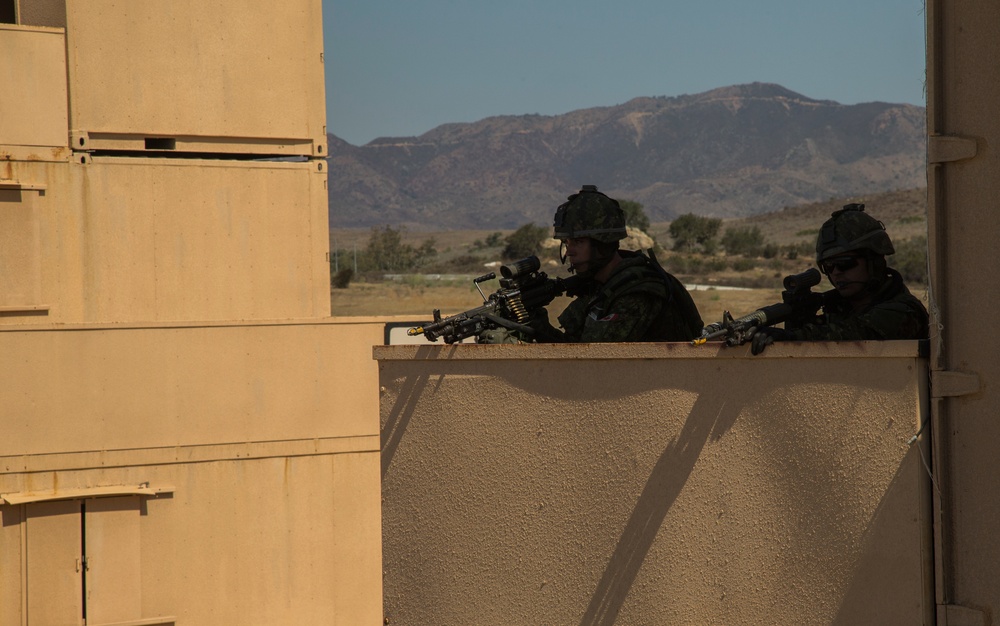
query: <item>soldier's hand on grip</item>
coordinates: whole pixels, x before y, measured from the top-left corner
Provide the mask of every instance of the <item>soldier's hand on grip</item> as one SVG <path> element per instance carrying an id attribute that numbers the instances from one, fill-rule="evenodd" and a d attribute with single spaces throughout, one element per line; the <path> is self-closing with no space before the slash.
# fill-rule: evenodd
<path id="1" fill-rule="evenodd" d="M 752 333 L 751 346 L 751 353 L 754 355 L 759 355 L 770 345 L 777 341 L 786 341 L 793 338 L 792 333 L 783 329 L 771 327 L 756 328 Z"/>

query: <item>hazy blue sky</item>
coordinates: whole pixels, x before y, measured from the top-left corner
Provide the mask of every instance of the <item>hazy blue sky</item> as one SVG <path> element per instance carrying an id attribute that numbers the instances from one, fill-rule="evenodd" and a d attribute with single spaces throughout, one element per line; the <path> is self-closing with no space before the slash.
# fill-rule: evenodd
<path id="1" fill-rule="evenodd" d="M 620 104 L 636 97 L 693 94 L 724 86 L 758 81 L 776 83 L 809 97 L 850 104 L 877 101 L 924 105 L 924 12 L 921 0 L 627 0 L 323 0 L 328 131 L 358 146 L 381 136 L 417 136 L 443 123 L 476 121 L 494 115 L 559 114 L 582 108 Z"/>

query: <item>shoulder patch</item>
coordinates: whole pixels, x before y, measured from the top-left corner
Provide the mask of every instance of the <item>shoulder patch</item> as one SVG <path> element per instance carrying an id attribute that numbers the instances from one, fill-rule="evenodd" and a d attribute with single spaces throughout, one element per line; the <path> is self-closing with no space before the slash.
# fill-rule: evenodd
<path id="1" fill-rule="evenodd" d="M 588 317 L 592 320 L 596 322 L 611 322 L 620 321 L 625 319 L 625 315 L 618 313 L 611 313 L 602 317 L 598 317 L 598 311 L 594 310 L 589 313 Z"/>

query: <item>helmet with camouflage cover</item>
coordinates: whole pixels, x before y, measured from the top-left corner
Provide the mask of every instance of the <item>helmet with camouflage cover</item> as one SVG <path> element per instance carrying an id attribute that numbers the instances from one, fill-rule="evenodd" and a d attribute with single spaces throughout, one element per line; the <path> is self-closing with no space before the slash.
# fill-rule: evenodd
<path id="1" fill-rule="evenodd" d="M 887 256 L 894 254 L 895 250 L 882 222 L 864 212 L 865 204 L 847 204 L 842 209 L 832 213 L 831 217 L 821 226 L 816 243 L 816 262 L 820 263 L 827 259 L 849 252 L 863 250 L 876 255 Z"/>
<path id="2" fill-rule="evenodd" d="M 585 237 L 605 243 L 613 243 L 627 237 L 625 214 L 617 201 L 598 191 L 595 185 L 584 185 L 579 192 L 568 197 L 567 201 L 558 207 L 554 219 L 554 238 L 562 240 Z"/>

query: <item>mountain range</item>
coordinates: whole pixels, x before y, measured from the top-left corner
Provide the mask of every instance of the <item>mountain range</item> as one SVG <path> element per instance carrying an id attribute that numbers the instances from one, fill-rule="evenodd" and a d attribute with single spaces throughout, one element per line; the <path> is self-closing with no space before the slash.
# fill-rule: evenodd
<path id="1" fill-rule="evenodd" d="M 413 230 L 512 228 L 531 222 L 548 226 L 557 205 L 584 184 L 593 184 L 612 197 L 641 202 L 651 221 L 666 221 L 685 213 L 716 217 L 744 217 L 823 200 L 925 186 L 926 109 L 915 105 L 875 102 L 847 105 L 828 100 L 814 100 L 775 84 L 751 83 L 674 97 L 638 97 L 619 105 L 582 109 L 556 116 L 530 115 L 490 117 L 473 123 L 445 124 L 417 137 L 380 138 L 359 147 L 329 135 L 329 195 L 331 227 L 346 228 L 388 225 Z"/>

